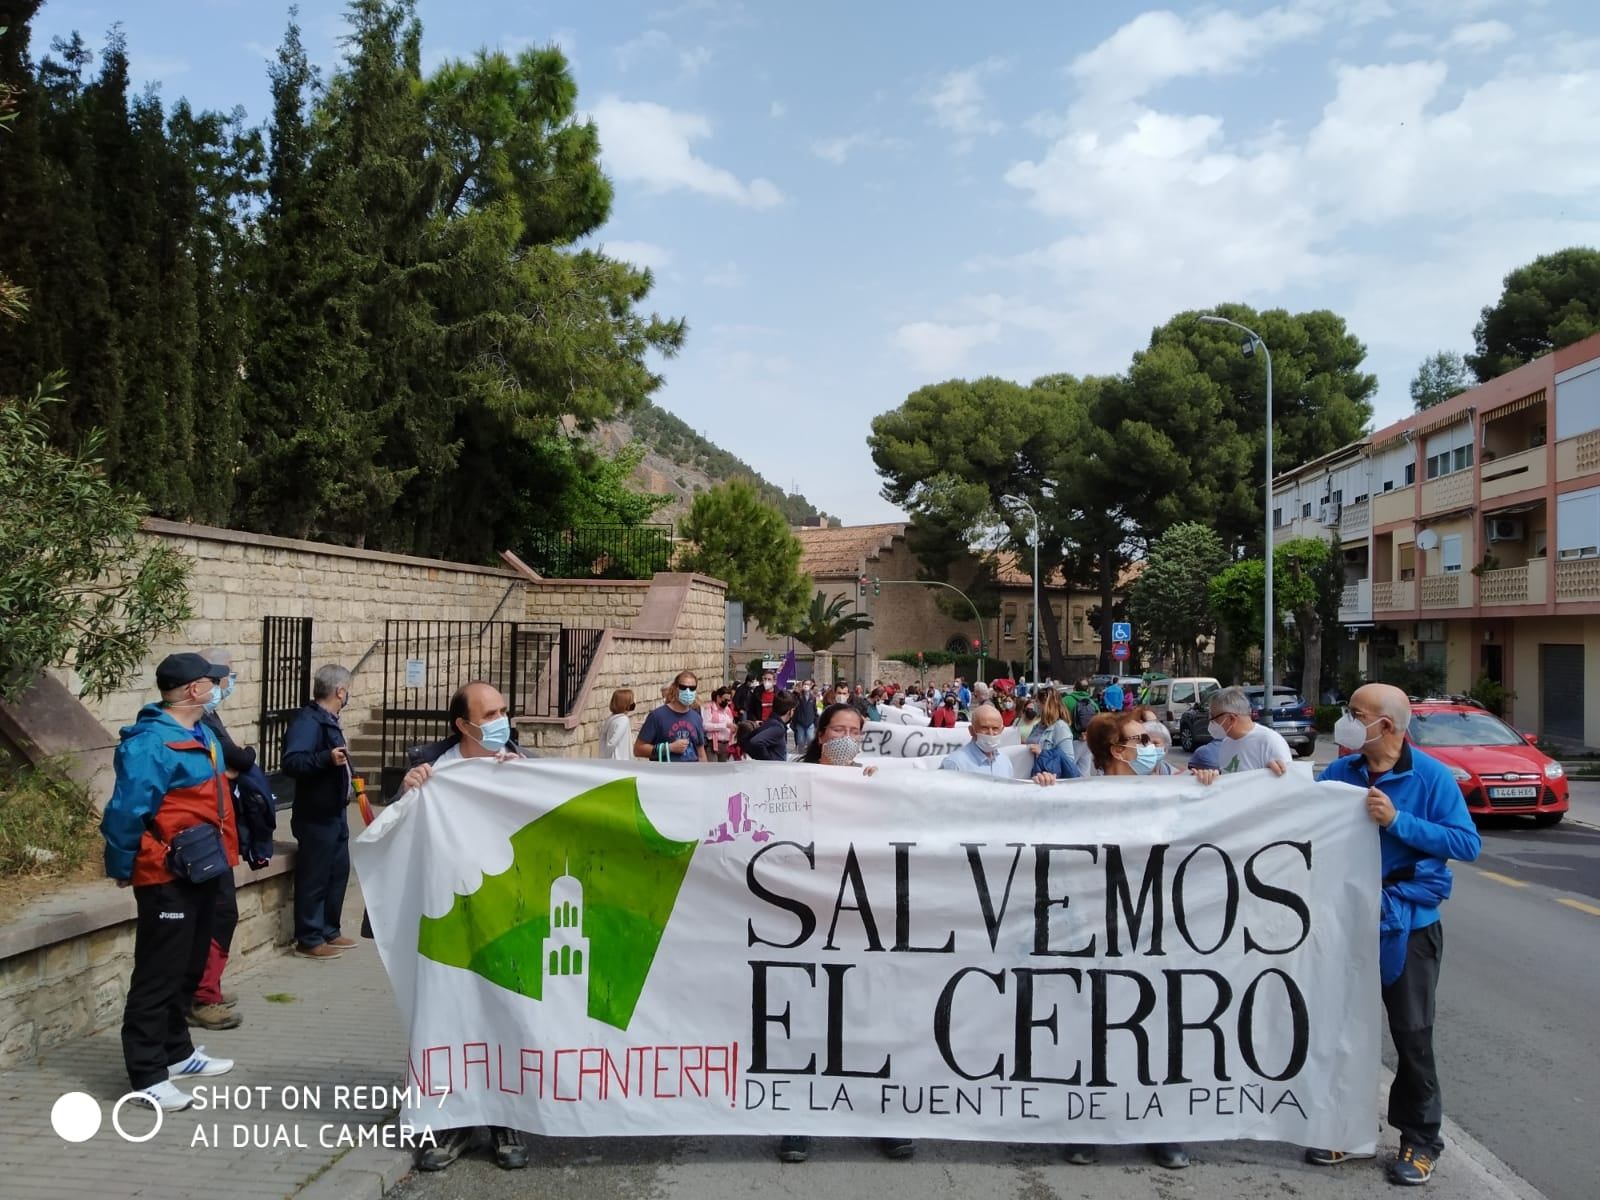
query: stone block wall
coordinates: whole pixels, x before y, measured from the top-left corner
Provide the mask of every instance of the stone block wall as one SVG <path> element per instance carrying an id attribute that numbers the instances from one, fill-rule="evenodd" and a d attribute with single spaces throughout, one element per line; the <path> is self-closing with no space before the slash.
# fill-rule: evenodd
<path id="1" fill-rule="evenodd" d="M 88 885 L 73 915 L 79 925 L 98 926 L 51 941 L 47 917 L 24 917 L 23 923 L 5 929 L 7 943 L 25 939 L 45 942 L 6 956 L 0 953 L 0 1070 L 15 1066 L 72 1039 L 119 1024 L 132 971 L 135 930 L 132 894 L 106 885 Z M 229 961 L 228 973 L 278 951 L 292 939 L 292 853 L 281 853 L 265 877 L 243 868 L 238 873 L 239 921 Z"/>
<path id="2" fill-rule="evenodd" d="M 546 580 L 528 587 L 524 617 L 527 621 L 557 623 L 574 628 L 627 629 L 637 617 L 652 583 L 648 580 Z"/>

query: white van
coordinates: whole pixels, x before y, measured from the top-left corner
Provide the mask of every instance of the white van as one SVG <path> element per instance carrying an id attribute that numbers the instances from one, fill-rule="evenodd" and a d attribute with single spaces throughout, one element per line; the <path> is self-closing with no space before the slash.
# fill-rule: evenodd
<path id="1" fill-rule="evenodd" d="M 1195 704 L 1220 687 L 1218 680 L 1210 677 L 1178 677 L 1153 681 L 1149 685 L 1145 703 L 1154 710 L 1172 734 L 1175 743 L 1178 739 L 1180 722 L 1183 714 Z"/>

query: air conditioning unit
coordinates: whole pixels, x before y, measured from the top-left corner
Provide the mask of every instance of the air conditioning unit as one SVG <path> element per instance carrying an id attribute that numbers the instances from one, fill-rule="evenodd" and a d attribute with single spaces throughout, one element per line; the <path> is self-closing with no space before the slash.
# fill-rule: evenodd
<path id="1" fill-rule="evenodd" d="M 1521 542 L 1524 538 L 1524 524 L 1520 518 L 1501 517 L 1503 518 L 1491 518 L 1488 523 L 1488 541 L 1492 543 L 1499 542 Z"/>
<path id="2" fill-rule="evenodd" d="M 1339 523 L 1341 512 L 1341 505 L 1339 501 L 1326 500 L 1321 503 L 1319 510 L 1319 522 L 1325 526 L 1333 526 Z"/>

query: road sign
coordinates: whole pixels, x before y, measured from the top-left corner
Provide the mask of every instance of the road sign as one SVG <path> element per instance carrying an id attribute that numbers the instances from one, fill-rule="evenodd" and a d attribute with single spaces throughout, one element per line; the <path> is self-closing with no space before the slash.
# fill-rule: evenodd
<path id="1" fill-rule="evenodd" d="M 1125 641 L 1119 641 L 1113 644 L 1111 656 L 1114 660 L 1121 662 L 1128 660 L 1130 656 L 1130 651 L 1129 644 Z"/>
<path id="2" fill-rule="evenodd" d="M 1131 641 L 1131 622 L 1112 622 L 1112 641 L 1118 643 L 1126 643 Z M 1127 658 L 1126 652 L 1120 657 Z"/>

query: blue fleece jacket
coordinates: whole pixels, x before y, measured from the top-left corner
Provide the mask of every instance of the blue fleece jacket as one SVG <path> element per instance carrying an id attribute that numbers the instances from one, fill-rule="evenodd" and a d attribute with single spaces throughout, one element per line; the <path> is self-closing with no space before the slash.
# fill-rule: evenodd
<path id="1" fill-rule="evenodd" d="M 1359 753 L 1334 760 L 1318 778 L 1365 787 L 1376 786 L 1386 794 L 1396 809 L 1396 817 L 1389 827 L 1380 831 L 1382 873 L 1387 887 L 1394 881 L 1423 877 L 1444 890 L 1438 900 L 1423 893 L 1409 903 L 1409 933 L 1439 921 L 1439 900 L 1448 895 L 1451 875 L 1444 861 L 1451 859 L 1466 862 L 1477 860 L 1482 844 L 1458 783 L 1442 763 L 1406 742 L 1393 769 L 1370 780 L 1365 760 Z"/>

